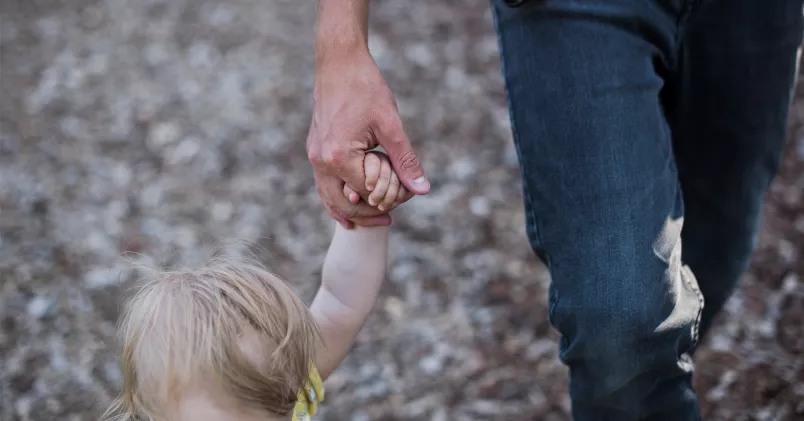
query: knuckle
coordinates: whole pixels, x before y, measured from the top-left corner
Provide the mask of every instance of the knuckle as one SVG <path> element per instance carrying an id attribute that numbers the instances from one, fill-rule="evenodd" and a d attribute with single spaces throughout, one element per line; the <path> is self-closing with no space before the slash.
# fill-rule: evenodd
<path id="1" fill-rule="evenodd" d="M 320 149 L 308 146 L 307 149 L 308 160 L 313 166 L 317 166 L 323 163 L 323 155 L 320 150 Z"/>
<path id="2" fill-rule="evenodd" d="M 329 148 L 322 152 L 321 161 L 324 165 L 331 167 L 337 167 L 344 161 L 345 152 L 342 148 L 336 147 L 334 148 Z"/>
<path id="3" fill-rule="evenodd" d="M 413 150 L 408 150 L 403 152 L 398 159 L 399 164 L 402 170 L 411 170 L 420 167 L 420 163 L 418 157 Z"/>

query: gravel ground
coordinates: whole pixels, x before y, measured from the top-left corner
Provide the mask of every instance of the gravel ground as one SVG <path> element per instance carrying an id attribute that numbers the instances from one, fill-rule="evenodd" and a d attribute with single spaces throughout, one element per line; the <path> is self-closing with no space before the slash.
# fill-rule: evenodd
<path id="1" fill-rule="evenodd" d="M 160 262 L 199 261 L 221 240 L 237 238 L 258 243 L 263 257 L 289 278 L 305 298 L 310 299 L 333 225 L 321 210 L 303 148 L 311 105 L 312 63 L 311 33 L 315 3 L 286 0 L 138 0 L 1 0 L 0 9 L 0 333 L 0 421 L 95 420 L 121 383 L 112 348 L 119 298 L 134 275 L 120 258 L 125 252 L 139 252 Z M 569 420 L 565 369 L 556 358 L 556 336 L 546 321 L 546 273 L 527 247 L 516 159 L 511 143 L 497 53 L 486 1 L 414 2 L 374 0 L 371 48 L 397 95 L 400 110 L 434 184 L 434 192 L 398 210 L 388 282 L 377 307 L 347 362 L 332 378 L 320 420 Z M 717 329 L 699 355 L 697 382 L 707 421 L 804 420 L 804 101 L 791 113 L 791 140 L 784 166 L 769 195 L 760 246 L 750 270 Z"/>

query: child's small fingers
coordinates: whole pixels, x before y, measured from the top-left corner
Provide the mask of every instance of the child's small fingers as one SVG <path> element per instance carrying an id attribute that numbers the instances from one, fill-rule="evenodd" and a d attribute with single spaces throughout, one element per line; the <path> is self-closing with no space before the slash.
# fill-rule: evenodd
<path id="1" fill-rule="evenodd" d="M 371 206 L 377 206 L 381 202 L 385 195 L 389 185 L 391 176 L 393 172 L 389 161 L 383 160 L 380 167 L 380 173 L 379 178 L 375 186 L 368 199 Z"/>
<path id="2" fill-rule="evenodd" d="M 367 153 L 364 158 L 364 169 L 366 180 L 366 184 L 365 186 L 368 191 L 372 191 L 374 190 L 380 176 L 381 160 L 376 154 L 372 153 Z"/>
<path id="3" fill-rule="evenodd" d="M 387 191 L 381 202 L 378 206 L 379 210 L 383 211 L 392 209 L 393 206 L 398 194 L 401 184 L 399 179 L 395 171 L 392 171 Z"/>
<path id="4" fill-rule="evenodd" d="M 357 192 L 356 192 L 347 185 L 345 183 L 343 191 L 346 198 L 353 204 L 359 203 L 360 197 Z"/>

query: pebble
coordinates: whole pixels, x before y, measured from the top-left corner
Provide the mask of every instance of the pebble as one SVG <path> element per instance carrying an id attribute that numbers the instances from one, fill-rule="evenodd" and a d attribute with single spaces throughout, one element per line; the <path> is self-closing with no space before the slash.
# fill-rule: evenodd
<path id="1" fill-rule="evenodd" d="M 170 121 L 172 122 L 164 122 L 156 124 L 149 132 L 148 141 L 151 146 L 157 149 L 161 149 L 168 144 L 173 142 L 179 139 L 182 133 L 181 128 L 178 123 Z"/>
<path id="2" fill-rule="evenodd" d="M 458 181 L 466 181 L 475 176 L 478 168 L 471 158 L 467 157 L 463 157 L 453 161 L 449 166 L 448 169 L 450 176 Z"/>
<path id="3" fill-rule="evenodd" d="M 480 217 L 487 217 L 491 212 L 491 205 L 489 201 L 486 197 L 480 196 L 473 196 L 470 200 L 469 204 L 470 210 L 473 215 Z"/>
<path id="4" fill-rule="evenodd" d="M 44 296 L 36 296 L 28 303 L 27 310 L 28 314 L 35 319 L 39 319 L 50 313 L 53 308 L 54 303 L 52 299 Z"/>
<path id="5" fill-rule="evenodd" d="M 385 300 L 384 308 L 387 314 L 388 314 L 392 321 L 398 322 L 404 319 L 405 312 L 405 308 L 404 310 L 405 303 L 397 297 L 390 297 Z"/>
<path id="6" fill-rule="evenodd" d="M 532 361 L 536 361 L 548 356 L 550 356 L 556 353 L 556 345 L 553 341 L 549 340 L 535 340 L 534 342 L 528 345 L 525 351 L 525 359 Z"/>
<path id="7" fill-rule="evenodd" d="M 351 417 L 351 421 L 371 421 L 371 417 L 365 412 L 360 410 L 356 410 Z"/>
<path id="8" fill-rule="evenodd" d="M 416 43 L 405 48 L 405 57 L 412 62 L 424 67 L 429 67 L 433 65 L 435 61 L 435 57 L 433 54 L 429 45 L 425 43 Z"/>
<path id="9" fill-rule="evenodd" d="M 443 370 L 443 360 L 440 356 L 436 355 L 430 355 L 420 360 L 419 366 L 423 373 L 427 375 L 433 375 L 439 373 Z"/>
<path id="10" fill-rule="evenodd" d="M 92 268 L 84 276 L 84 285 L 90 289 L 98 289 L 117 284 L 119 273 L 113 270 L 106 268 Z"/>

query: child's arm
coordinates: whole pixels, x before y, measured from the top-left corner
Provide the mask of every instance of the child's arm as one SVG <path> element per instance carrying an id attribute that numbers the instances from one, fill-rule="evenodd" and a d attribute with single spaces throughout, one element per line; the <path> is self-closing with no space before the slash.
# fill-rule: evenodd
<path id="1" fill-rule="evenodd" d="M 385 275 L 387 256 L 388 227 L 357 227 L 351 230 L 347 230 L 338 225 L 324 262 L 322 277 L 322 284 L 311 306 L 311 311 L 318 324 L 324 340 L 324 348 L 317 354 L 316 365 L 322 379 L 326 379 L 337 367 L 347 355 L 375 302 Z"/>
<path id="2" fill-rule="evenodd" d="M 316 366 L 322 379 L 326 379 L 344 359 L 373 307 L 385 276 L 387 259 L 388 227 L 358 227 L 348 231 L 338 224 L 324 262 L 322 274 L 322 284 L 311 306 L 311 311 L 318 324 L 324 340 L 324 347 L 316 357 Z M 390 168 L 390 163 L 385 155 L 369 154 L 365 161 L 366 171 L 372 192 L 382 193 L 378 198 L 372 199 L 373 204 L 393 203 L 397 197 L 401 199 L 407 194 Z M 354 202 L 359 199 L 347 188 L 344 193 Z"/>

